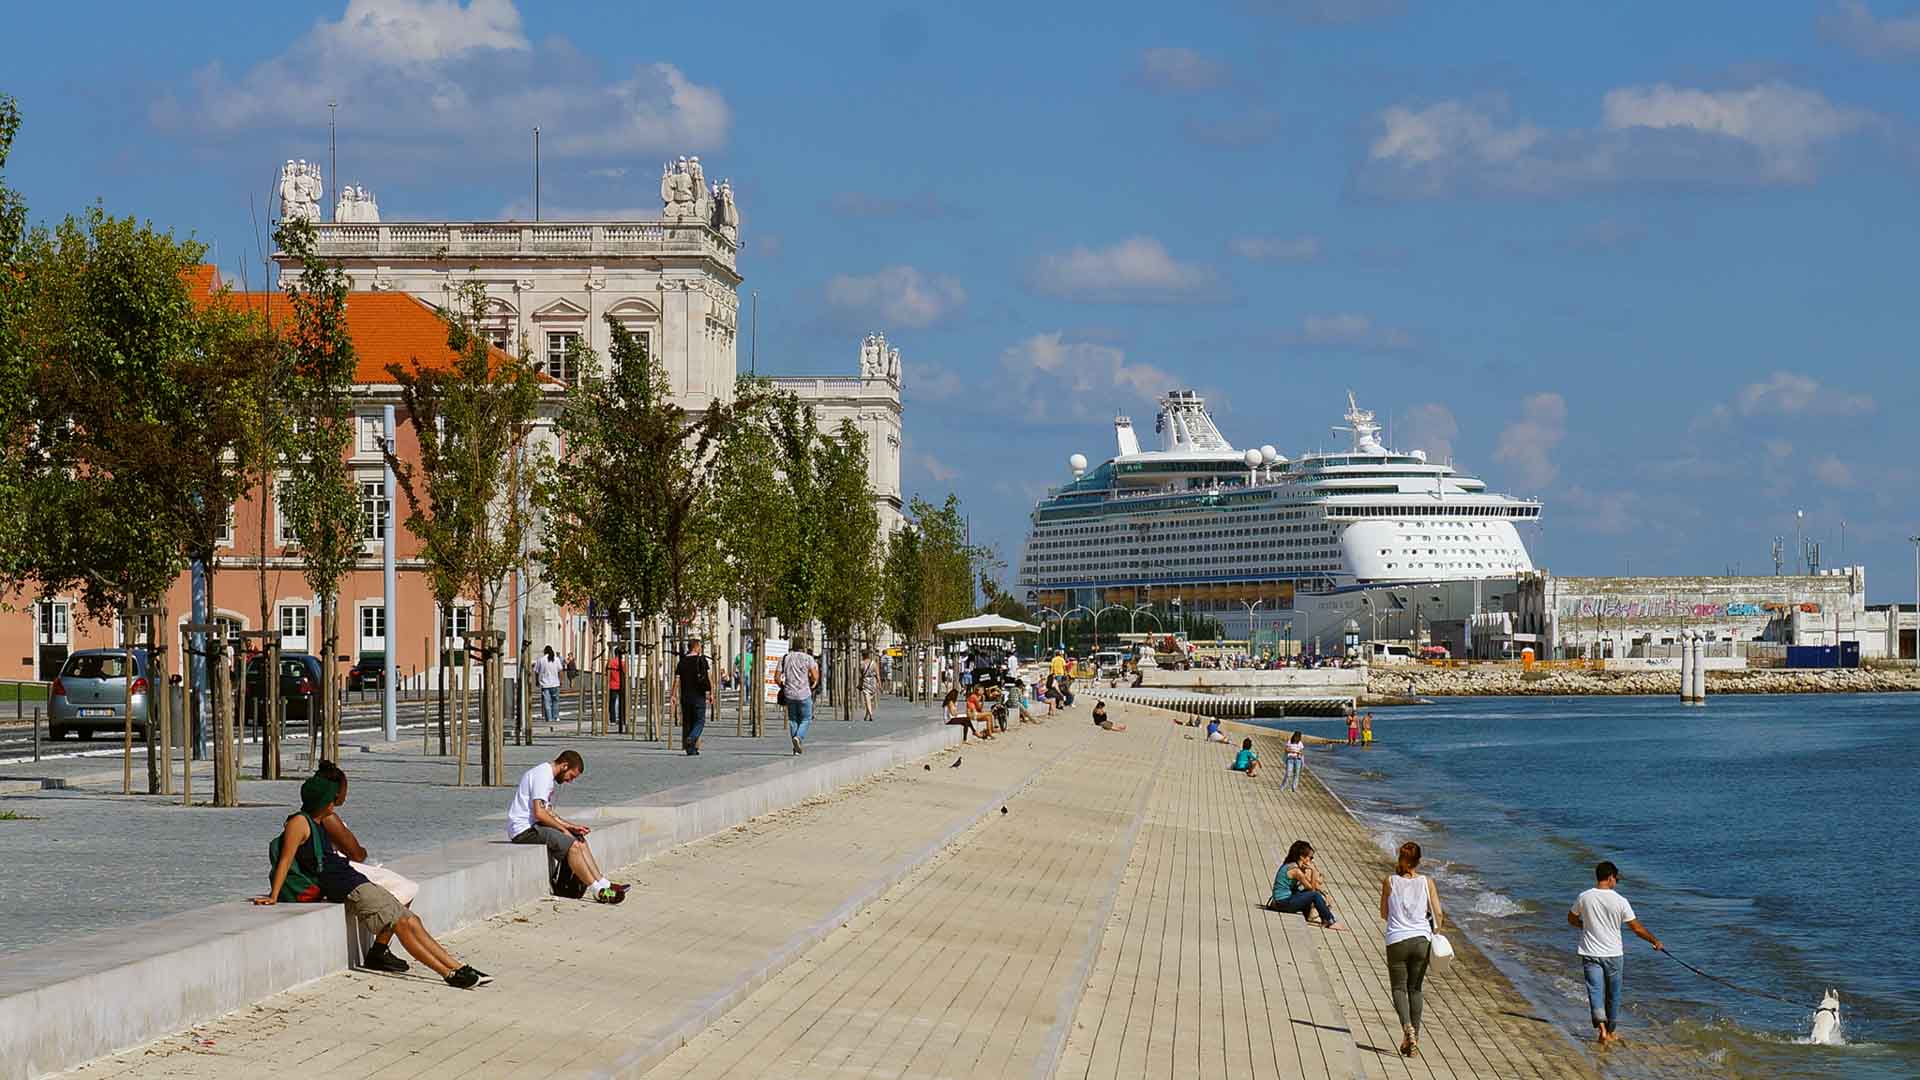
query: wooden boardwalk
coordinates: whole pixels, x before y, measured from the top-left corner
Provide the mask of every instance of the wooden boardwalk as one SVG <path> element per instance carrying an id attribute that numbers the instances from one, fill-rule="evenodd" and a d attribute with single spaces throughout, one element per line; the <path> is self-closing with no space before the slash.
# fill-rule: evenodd
<path id="1" fill-rule="evenodd" d="M 318 981 L 207 1025 L 76 1069 L 72 1077 L 251 1077 L 292 1073 L 351 1078 L 796 1077 L 1158 1077 L 1593 1077 L 1587 1055 L 1531 1012 L 1509 985 L 1470 949 L 1451 973 L 1430 979 L 1422 1057 L 1400 1059 L 1377 919 L 1377 888 L 1386 858 L 1321 787 L 1280 794 L 1277 770 L 1251 780 L 1226 770 L 1232 751 L 1150 709 L 1113 705 L 1129 732 L 1093 730 L 1085 705 L 1057 719 L 890 772 L 625 870 L 636 889 L 622 908 L 545 900 L 450 936 L 448 945 L 498 980 L 473 994 L 452 991 L 427 978 L 352 973 Z M 1349 933 L 1326 932 L 1262 908 L 1279 854 L 1298 836 L 1314 841 Z"/>

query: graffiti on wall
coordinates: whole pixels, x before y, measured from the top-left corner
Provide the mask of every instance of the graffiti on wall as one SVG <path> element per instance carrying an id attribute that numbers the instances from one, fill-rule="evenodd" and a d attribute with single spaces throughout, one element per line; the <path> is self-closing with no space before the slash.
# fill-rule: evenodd
<path id="1" fill-rule="evenodd" d="M 1769 617 L 1794 611 L 1816 614 L 1822 610 L 1818 602 L 1788 603 L 1774 601 L 1752 602 L 1695 603 L 1672 598 L 1621 599 L 1598 597 L 1560 599 L 1557 613 L 1564 618 L 1684 618 Z"/>

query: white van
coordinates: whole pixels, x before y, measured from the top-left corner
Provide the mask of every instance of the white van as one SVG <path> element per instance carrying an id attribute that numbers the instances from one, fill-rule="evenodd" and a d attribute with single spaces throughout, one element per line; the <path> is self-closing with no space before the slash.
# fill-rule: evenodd
<path id="1" fill-rule="evenodd" d="M 1368 655 L 1373 663 L 1389 664 L 1400 663 L 1413 663 L 1414 657 L 1410 646 L 1383 642 L 1370 642 Z"/>
<path id="2" fill-rule="evenodd" d="M 1123 673 L 1123 661 L 1120 653 L 1111 651 L 1102 651 L 1094 654 L 1092 660 L 1096 674 L 1100 677 L 1117 677 Z"/>

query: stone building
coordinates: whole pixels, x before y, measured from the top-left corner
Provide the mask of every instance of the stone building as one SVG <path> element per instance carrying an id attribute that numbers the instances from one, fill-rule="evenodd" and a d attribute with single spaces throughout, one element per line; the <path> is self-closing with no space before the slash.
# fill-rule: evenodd
<path id="1" fill-rule="evenodd" d="M 819 429 L 831 433 L 838 430 L 842 420 L 851 420 L 864 436 L 869 459 L 869 487 L 879 512 L 882 535 L 891 535 L 904 521 L 900 474 L 902 435 L 901 361 L 899 348 L 890 346 L 883 333 L 869 333 L 861 343 L 859 371 L 856 376 L 776 376 L 771 380 L 777 387 L 790 391 L 815 408 Z"/>

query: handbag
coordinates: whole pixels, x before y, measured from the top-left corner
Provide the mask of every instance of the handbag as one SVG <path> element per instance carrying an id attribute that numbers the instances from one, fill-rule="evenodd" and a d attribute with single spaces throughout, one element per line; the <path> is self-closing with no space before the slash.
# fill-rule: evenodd
<path id="1" fill-rule="evenodd" d="M 1434 932 L 1429 935 L 1430 947 L 1429 970 L 1438 972 L 1445 969 L 1454 961 L 1455 952 L 1445 934 Z"/>

